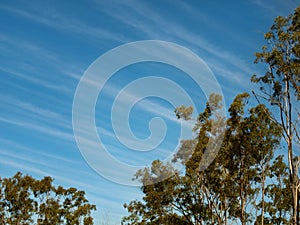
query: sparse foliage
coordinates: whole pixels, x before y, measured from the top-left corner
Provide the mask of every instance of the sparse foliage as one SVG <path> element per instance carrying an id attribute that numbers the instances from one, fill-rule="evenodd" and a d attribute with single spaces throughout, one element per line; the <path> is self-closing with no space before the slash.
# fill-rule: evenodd
<path id="1" fill-rule="evenodd" d="M 280 114 L 272 117 L 282 127 L 282 136 L 286 143 L 288 156 L 289 172 L 293 202 L 293 224 L 300 224 L 299 213 L 299 190 L 300 186 L 299 179 L 299 162 L 300 156 L 296 154 L 295 150 L 299 147 L 300 141 L 299 126 L 300 114 L 299 110 L 300 90 L 300 7 L 298 7 L 293 14 L 286 17 L 279 16 L 275 20 L 269 31 L 264 35 L 268 45 L 262 47 L 262 51 L 257 53 L 255 63 L 262 63 L 267 66 L 266 73 L 261 76 L 253 75 L 251 81 L 259 84 L 262 95 L 254 94 L 267 102 Z"/>

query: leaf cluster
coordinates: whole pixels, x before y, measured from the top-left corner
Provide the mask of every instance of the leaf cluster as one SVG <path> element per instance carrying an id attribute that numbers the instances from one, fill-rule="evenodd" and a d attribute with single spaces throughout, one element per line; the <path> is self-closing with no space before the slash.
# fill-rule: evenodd
<path id="1" fill-rule="evenodd" d="M 87 225 L 93 224 L 93 220 L 91 216 L 91 211 L 96 209 L 95 205 L 89 204 L 88 200 L 85 197 L 85 192 L 78 190 L 75 188 L 64 188 L 61 186 L 56 187 L 52 185 L 53 179 L 50 177 L 45 177 L 40 180 L 35 179 L 28 175 L 23 175 L 19 172 L 12 177 L 0 179 L 0 218 L 1 224 L 22 225 L 30 224 L 45 225 L 61 224 L 76 225 L 82 224 Z"/>

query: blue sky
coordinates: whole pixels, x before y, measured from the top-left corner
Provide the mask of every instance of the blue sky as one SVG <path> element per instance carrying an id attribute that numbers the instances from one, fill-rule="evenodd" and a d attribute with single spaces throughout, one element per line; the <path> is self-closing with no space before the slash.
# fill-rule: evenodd
<path id="1" fill-rule="evenodd" d="M 77 85 L 87 69 L 97 58 L 114 48 L 130 42 L 145 40 L 159 40 L 171 42 L 189 49 L 203 59 L 211 69 L 222 89 L 227 107 L 236 94 L 253 88 L 249 81 L 252 74 L 262 72 L 262 68 L 253 64 L 254 54 L 264 44 L 263 35 L 268 29 L 277 15 L 288 15 L 300 2 L 289 0 L 201 1 L 104 1 L 100 0 L 86 1 L 28 1 L 2 0 L 0 4 L 1 31 L 0 98 L 0 177 L 10 177 L 19 170 L 38 178 L 48 175 L 54 177 L 56 185 L 73 186 L 85 190 L 90 201 L 97 205 L 98 209 L 94 216 L 98 221 L 105 213 L 110 214 L 111 222 L 118 224 L 121 217 L 126 214 L 122 204 L 141 196 L 138 187 L 122 185 L 101 176 L 86 161 L 76 143 L 73 131 L 72 120 L 73 102 Z M 130 65 L 112 75 L 99 94 L 95 108 L 95 122 L 98 135 L 110 155 L 127 165 L 144 167 L 157 158 L 164 160 L 174 153 L 180 140 L 180 128 L 191 129 L 191 124 L 178 122 L 173 112 L 175 106 L 160 96 L 175 96 L 177 103 L 186 103 L 179 91 L 169 88 L 160 88 L 159 94 L 139 100 L 132 108 L 128 120 L 133 134 L 138 138 L 144 140 L 144 149 L 149 145 L 156 147 L 149 151 L 133 150 L 125 144 L 134 143 L 124 126 L 115 123 L 121 134 L 116 135 L 112 122 L 112 107 L 119 107 L 116 122 L 131 100 L 148 87 L 155 89 L 155 83 L 138 85 L 132 89 L 122 89 L 144 77 L 157 76 L 170 80 L 185 90 L 194 102 L 198 111 L 202 109 L 206 100 L 205 94 L 182 70 L 160 63 L 147 62 Z M 155 117 L 160 117 L 164 122 L 164 127 L 159 125 L 154 130 L 159 135 L 165 135 L 161 143 L 155 139 L 154 133 L 154 143 L 147 143 L 147 138 L 151 136 L 151 132 L 148 128 L 149 122 Z M 94 158 L 101 168 L 116 172 L 116 178 L 126 171 L 118 171 L 99 158 Z M 119 97 L 120 101 L 114 105 L 114 100 Z M 165 133 L 158 133 L 166 127 Z"/>

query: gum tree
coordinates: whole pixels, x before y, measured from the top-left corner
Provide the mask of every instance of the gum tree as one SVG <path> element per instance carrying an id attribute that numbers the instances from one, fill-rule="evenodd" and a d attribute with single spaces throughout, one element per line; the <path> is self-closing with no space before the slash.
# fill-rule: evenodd
<path id="1" fill-rule="evenodd" d="M 300 89 L 300 7 L 298 7 L 293 14 L 286 17 L 279 16 L 275 20 L 269 31 L 264 35 L 268 45 L 263 46 L 261 52 L 256 53 L 256 58 L 255 63 L 261 63 L 265 65 L 267 69 L 263 76 L 252 75 L 251 81 L 259 84 L 260 88 L 261 94 L 255 93 L 255 96 L 268 102 L 275 112 L 279 112 L 277 116 L 272 117 L 282 127 L 282 135 L 287 147 L 288 162 L 289 172 L 293 202 L 293 224 L 299 224 L 299 156 L 295 154 L 298 148 L 298 152 L 300 139 L 299 134 L 299 123 L 300 115 L 299 111 Z"/>
<path id="2" fill-rule="evenodd" d="M 93 225 L 93 219 L 90 212 L 96 209 L 95 205 L 90 204 L 86 198 L 84 191 L 77 190 L 76 188 L 64 188 L 61 186 L 56 187 L 52 185 L 53 179 L 50 177 L 45 177 L 40 180 L 35 179 L 27 175 L 23 175 L 19 172 L 12 177 L 0 179 L 0 219 L 3 224 L 12 225 L 27 225 L 31 224 L 44 225 L 62 224 L 73 225 Z"/>
<path id="3" fill-rule="evenodd" d="M 182 146 L 174 156 L 173 163 L 180 163 L 185 167 L 183 172 L 176 171 L 171 163 L 165 164 L 158 160 L 153 162 L 151 167 L 138 171 L 135 178 L 139 180 L 142 185 L 141 189 L 144 195 L 142 201 L 136 200 L 124 205 L 130 214 L 123 218 L 123 224 L 139 225 L 170 224 L 186 224 L 193 225 L 216 224 L 220 225 L 229 224 L 233 221 L 239 220 L 243 224 L 253 221 L 253 216 L 247 206 L 255 206 L 256 197 L 260 190 L 257 184 L 261 184 L 265 179 L 260 179 L 261 174 L 267 177 L 269 167 L 259 165 L 271 163 L 273 152 L 279 142 L 278 138 L 279 130 L 277 124 L 273 122 L 267 109 L 262 105 L 246 110 L 247 101 L 249 94 L 245 93 L 237 96 L 229 108 L 230 117 L 226 120 L 213 114 L 220 108 L 220 96 L 212 95 L 204 110 L 197 118 L 195 128 L 195 139 L 182 141 Z M 224 128 L 225 134 L 223 142 L 218 153 L 212 162 L 205 170 L 201 169 L 202 158 L 206 160 L 206 152 L 209 140 L 214 139 L 218 140 L 218 136 Z M 180 119 L 182 114 L 186 120 L 191 118 L 185 107 L 181 107 L 176 113 Z M 216 129 L 212 129 L 214 124 L 224 124 Z"/>

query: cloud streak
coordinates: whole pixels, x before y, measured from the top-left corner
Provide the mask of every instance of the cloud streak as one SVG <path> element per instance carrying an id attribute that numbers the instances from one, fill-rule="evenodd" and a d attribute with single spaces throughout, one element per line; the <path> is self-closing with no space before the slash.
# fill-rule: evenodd
<path id="1" fill-rule="evenodd" d="M 296 1 L 282 1 L 274 0 L 270 1 L 260 0 L 251 0 L 252 3 L 260 7 L 269 12 L 267 15 L 269 15 L 273 18 L 273 17 L 278 16 L 288 16 L 284 13 L 287 11 L 288 11 L 292 12 L 297 6 L 297 5 Z M 270 15 L 270 13 L 271 12 L 272 15 Z"/>
<path id="2" fill-rule="evenodd" d="M 74 141 L 74 137 L 70 132 L 66 132 L 59 129 L 51 128 L 53 127 L 37 124 L 35 124 L 18 120 L 19 119 L 12 119 L 1 117 L 0 120 L 0 122 L 6 123 L 20 127 L 30 130 L 38 131 L 38 132 L 54 137 L 64 140 L 72 142 Z"/>
<path id="3" fill-rule="evenodd" d="M 253 73 L 253 70 L 248 63 L 231 51 L 221 48 L 207 40 L 204 37 L 194 33 L 182 26 L 171 21 L 157 12 L 148 7 L 146 7 L 140 2 L 135 2 L 135 4 L 131 4 L 130 2 L 125 3 L 113 5 L 113 8 L 101 8 L 101 10 L 107 10 L 106 13 L 123 23 L 147 34 L 150 39 L 166 39 L 181 43 L 184 43 L 189 46 L 197 52 L 201 49 L 211 56 L 206 58 L 209 65 L 214 65 L 209 58 L 213 58 L 214 61 L 218 61 L 218 67 L 222 67 L 218 70 L 226 71 L 228 73 L 232 73 L 233 67 L 234 65 L 235 70 L 240 71 L 240 78 L 235 80 L 241 85 L 245 85 L 245 79 L 249 79 L 248 75 Z M 122 10 L 123 5 L 134 13 L 131 13 L 126 10 Z M 228 69 L 228 65 L 231 65 L 231 69 Z M 137 15 L 141 18 L 142 19 L 137 19 Z"/>
<path id="4" fill-rule="evenodd" d="M 118 42 L 127 42 L 128 40 L 124 35 L 113 33 L 100 27 L 96 27 L 89 25 L 81 20 L 80 21 L 74 18 L 68 17 L 56 11 L 54 11 L 50 8 L 47 8 L 48 11 L 39 9 L 40 10 L 34 10 L 34 6 L 29 9 L 23 9 L 13 8 L 8 6 L 2 5 L 0 8 L 1 9 L 30 20 L 37 23 L 48 26 L 55 29 L 65 33 L 69 33 L 69 32 L 78 34 L 83 35 L 87 35 L 94 38 L 99 39 L 114 40 Z"/>

